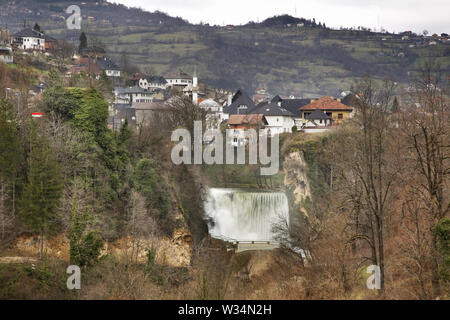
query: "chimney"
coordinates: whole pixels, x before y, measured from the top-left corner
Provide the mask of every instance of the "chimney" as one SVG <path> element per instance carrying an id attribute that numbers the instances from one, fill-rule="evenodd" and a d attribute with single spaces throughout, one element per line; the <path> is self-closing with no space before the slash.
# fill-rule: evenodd
<path id="1" fill-rule="evenodd" d="M 316 99 L 312 99 L 311 98 L 310 103 L 313 103 L 315 100 Z"/>
<path id="2" fill-rule="evenodd" d="M 230 92 L 228 95 L 228 100 L 227 104 L 229 107 L 232 103 L 232 95 Z"/>
<path id="3" fill-rule="evenodd" d="M 280 107 L 281 107 L 281 101 L 278 101 L 277 105 Z"/>

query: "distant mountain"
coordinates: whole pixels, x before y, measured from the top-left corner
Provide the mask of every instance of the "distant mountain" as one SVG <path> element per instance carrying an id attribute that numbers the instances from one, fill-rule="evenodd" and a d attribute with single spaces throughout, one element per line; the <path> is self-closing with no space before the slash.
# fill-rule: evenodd
<path id="1" fill-rule="evenodd" d="M 139 66 L 142 71 L 162 74 L 176 68 L 181 68 L 190 74 L 196 64 L 200 80 L 212 86 L 227 89 L 245 88 L 251 95 L 257 87 L 264 87 L 272 94 L 293 95 L 301 97 L 310 97 L 320 95 L 335 95 L 350 88 L 355 80 L 366 75 L 391 78 L 405 84 L 425 59 L 432 58 L 438 61 L 446 73 L 450 70 L 449 44 L 427 45 L 430 40 L 414 35 L 402 39 L 401 35 L 374 33 L 367 30 L 332 30 L 314 21 L 285 15 L 269 18 L 260 23 L 251 23 L 241 26 L 224 26 L 194 25 L 181 18 L 172 17 L 162 12 L 149 12 L 103 1 L 78 1 L 83 19 L 82 28 L 90 39 L 103 43 L 108 54 L 120 64 L 129 61 Z M 80 34 L 80 30 L 67 30 L 65 23 L 65 9 L 75 1 L 56 1 L 13 0 L 1 2 L 0 26 L 7 26 L 14 31 L 19 30 L 25 23 L 31 26 L 37 21 L 49 35 L 71 41 L 76 45 Z"/>

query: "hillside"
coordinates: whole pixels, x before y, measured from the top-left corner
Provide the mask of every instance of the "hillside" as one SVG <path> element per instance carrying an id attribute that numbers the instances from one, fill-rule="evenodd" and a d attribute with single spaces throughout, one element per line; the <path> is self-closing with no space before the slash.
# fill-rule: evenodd
<path id="1" fill-rule="evenodd" d="M 284 16 L 271 18 L 259 23 L 250 23 L 246 25 L 225 27 L 191 24 L 180 18 L 174 18 L 160 12 L 152 13 L 106 2 L 85 1 L 79 4 L 83 18 L 82 27 L 90 39 L 96 38 L 104 44 L 109 54 L 119 62 L 125 51 L 130 61 L 142 69 L 163 74 L 169 70 L 178 67 L 190 73 L 197 64 L 201 80 L 209 85 L 229 89 L 242 87 L 251 93 L 258 87 L 266 87 L 270 93 L 308 97 L 319 95 L 335 95 L 350 88 L 354 80 L 368 74 L 379 77 L 389 77 L 403 83 L 408 83 L 408 78 L 426 58 L 434 58 L 447 73 L 450 68 L 450 45 L 439 43 L 433 46 L 415 45 L 425 39 L 419 37 L 402 40 L 401 35 L 374 33 L 367 30 L 332 30 L 308 20 Z M 57 38 L 65 38 L 76 44 L 80 32 L 65 29 L 65 8 L 74 1 L 48 1 L 15 0 L 1 6 L 1 25 L 16 31 L 22 27 L 25 19 L 30 26 L 37 21 L 47 33 Z"/>

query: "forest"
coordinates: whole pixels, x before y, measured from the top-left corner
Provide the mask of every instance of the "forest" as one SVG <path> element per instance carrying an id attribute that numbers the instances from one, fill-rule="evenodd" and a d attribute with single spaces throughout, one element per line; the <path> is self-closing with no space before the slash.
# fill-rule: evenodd
<path id="1" fill-rule="evenodd" d="M 0 66 L 2 84 L 16 87 L 16 96 L 0 89 L 0 228 L 0 297 L 7 299 L 53 298 L 76 299 L 108 298 L 119 299 L 448 299 L 450 280 L 450 205 L 448 189 L 450 166 L 448 81 L 432 63 L 423 66 L 420 74 L 411 85 L 414 89 L 400 97 L 393 81 L 379 82 L 367 77 L 354 86 L 353 91 L 359 98 L 354 101 L 356 116 L 331 133 L 314 136 L 299 132 L 280 135 L 281 174 L 264 181 L 253 174 L 256 168 L 222 164 L 213 170 L 204 165 L 174 165 L 170 159 L 171 150 L 170 131 L 181 126 L 192 130 L 193 121 L 205 119 L 206 113 L 182 96 L 171 101 L 167 115 L 137 129 L 124 124 L 117 133 L 107 127 L 108 103 L 112 83 L 106 76 L 95 79 L 84 75 L 66 79 L 56 68 L 50 68 L 47 77 L 48 88 L 37 98 L 25 101 L 26 93 L 34 78 L 32 68 Z M 219 183 L 232 183 L 238 186 L 240 182 L 255 188 L 284 190 L 289 196 L 290 219 L 273 226 L 281 248 L 271 251 L 233 253 L 225 242 L 209 237 L 204 212 L 204 202 L 208 186 Z M 67 262 L 81 266 L 84 274 L 83 290 L 73 292 L 65 288 Z M 370 264 L 380 266 L 380 290 L 372 291 L 366 288 L 367 268 Z M 1 260 L 18 256 L 30 263 L 16 264 Z M 44 112 L 47 117 L 31 118 L 30 108 Z M 301 198 L 295 192 L 299 188 L 311 191 Z M 299 255 L 293 248 L 302 248 L 308 255 Z"/>

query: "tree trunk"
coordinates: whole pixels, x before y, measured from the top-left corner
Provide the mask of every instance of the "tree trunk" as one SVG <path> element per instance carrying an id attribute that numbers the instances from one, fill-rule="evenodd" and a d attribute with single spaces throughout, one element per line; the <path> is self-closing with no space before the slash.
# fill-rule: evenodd
<path id="1" fill-rule="evenodd" d="M 377 219 L 378 243 L 378 254 L 379 258 L 380 276 L 380 293 L 384 292 L 384 251 L 383 230 L 383 224 L 380 217 L 377 216 L 376 219 Z"/>
<path id="2" fill-rule="evenodd" d="M 44 239 L 43 236 L 43 232 L 40 233 L 40 238 L 39 253 L 39 259 L 42 260 L 43 254 L 43 243 Z"/>

